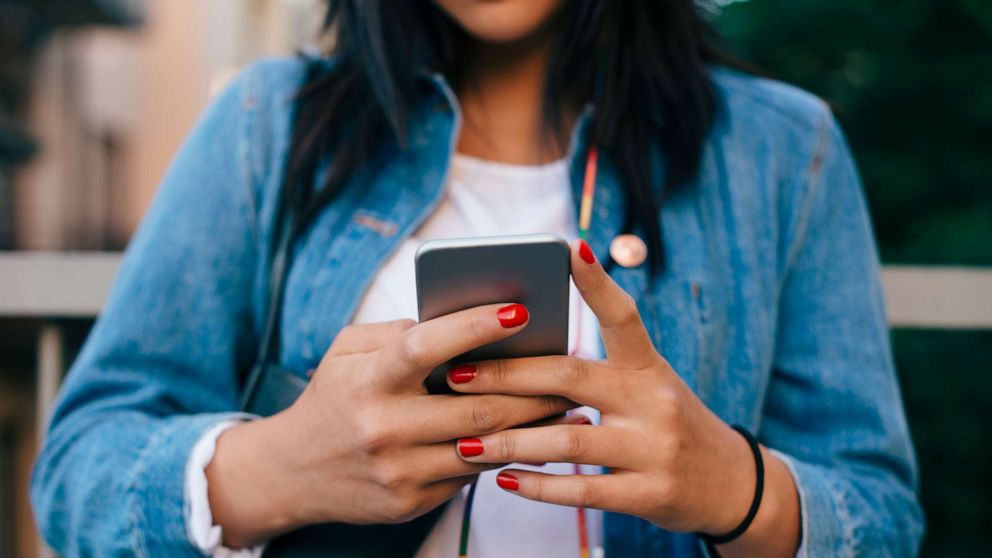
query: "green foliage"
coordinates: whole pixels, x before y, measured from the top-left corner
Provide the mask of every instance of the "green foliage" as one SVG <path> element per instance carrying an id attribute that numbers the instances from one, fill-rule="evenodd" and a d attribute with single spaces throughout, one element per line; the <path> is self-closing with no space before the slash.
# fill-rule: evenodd
<path id="1" fill-rule="evenodd" d="M 985 0 L 938 0 L 907 2 L 876 0 L 752 0 L 734 3 L 723 9 L 717 21 L 732 50 L 776 77 L 812 91 L 829 102 L 846 131 L 860 165 L 877 230 L 883 261 L 892 262 L 976 265 L 992 265 L 992 11 Z"/>
<path id="2" fill-rule="evenodd" d="M 715 16 L 731 50 L 775 77 L 810 90 L 829 102 L 845 130 L 861 168 L 883 260 L 890 263 L 992 266 L 992 11 L 987 0 L 757 0 L 730 2 Z M 921 497 L 929 519 L 924 556 L 985 556 L 992 547 L 992 535 L 985 524 L 992 515 L 992 484 L 989 480 L 992 450 L 992 332 L 895 331 L 893 343 L 922 476 Z"/>
<path id="3" fill-rule="evenodd" d="M 893 339 L 911 430 L 915 441 L 922 476 L 921 495 L 928 522 L 923 554 L 927 556 L 986 556 L 992 546 L 992 533 L 987 526 L 992 514 L 992 494 L 989 477 L 992 460 L 992 386 L 989 373 L 992 369 L 992 332 L 895 331 Z"/>

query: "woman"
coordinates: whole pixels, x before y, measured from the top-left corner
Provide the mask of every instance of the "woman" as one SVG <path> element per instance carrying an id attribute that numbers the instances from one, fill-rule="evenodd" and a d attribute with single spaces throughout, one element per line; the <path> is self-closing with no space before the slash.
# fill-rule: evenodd
<path id="1" fill-rule="evenodd" d="M 109 305 L 66 381 L 31 488 L 44 538 L 66 555 L 254 555 L 452 555 L 483 555 L 568 556 L 603 545 L 609 555 L 913 555 L 922 533 L 914 460 L 891 361 L 867 210 L 845 141 L 823 102 L 797 90 L 737 71 L 712 48 L 710 32 L 690 0 L 611 2 L 607 0 L 441 0 L 415 2 L 331 1 L 327 25 L 338 31 L 336 53 L 328 59 L 267 61 L 252 66 L 217 100 L 181 151 L 127 256 Z M 572 243 L 571 275 L 585 305 L 572 312 L 574 355 L 475 363 L 449 373 L 449 386 L 463 395 L 427 395 L 421 382 L 430 370 L 469 349 L 512 335 L 527 326 L 526 308 L 490 304 L 416 325 L 411 253 L 426 238 L 536 232 L 577 235 L 577 188 L 588 175 L 596 182 L 589 240 Z M 300 377 L 313 376 L 302 395 L 284 411 L 265 418 L 233 412 L 260 342 L 276 239 L 288 229 L 294 246 L 280 311 L 279 364 Z M 619 247 L 635 248 L 611 262 L 610 243 L 623 234 Z M 474 505 L 466 506 L 466 487 L 478 478 Z M 587 414 L 560 415 L 582 404 Z M 642 240 L 650 257 L 635 257 Z"/>

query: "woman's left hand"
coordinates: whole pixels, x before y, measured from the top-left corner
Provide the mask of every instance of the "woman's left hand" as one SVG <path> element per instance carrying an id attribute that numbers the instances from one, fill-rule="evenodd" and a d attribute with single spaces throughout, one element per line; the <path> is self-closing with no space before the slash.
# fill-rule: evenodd
<path id="1" fill-rule="evenodd" d="M 591 361 L 569 356 L 541 357 L 482 362 L 473 370 L 460 369 L 449 375 L 448 383 L 457 392 L 526 395 L 559 395 L 602 411 L 601 426 L 566 424 L 507 430 L 457 444 L 463 459 L 473 462 L 508 463 L 571 462 L 609 467 L 610 475 L 553 475 L 521 470 L 505 470 L 498 480 L 501 487 L 529 499 L 570 506 L 600 509 L 638 516 L 668 530 L 703 532 L 718 535 L 731 531 L 743 520 L 754 496 L 756 474 L 754 460 L 746 440 L 707 408 L 656 350 L 640 318 L 634 300 L 611 279 L 582 240 L 572 245 L 572 273 L 577 288 L 598 318 L 607 360 Z"/>

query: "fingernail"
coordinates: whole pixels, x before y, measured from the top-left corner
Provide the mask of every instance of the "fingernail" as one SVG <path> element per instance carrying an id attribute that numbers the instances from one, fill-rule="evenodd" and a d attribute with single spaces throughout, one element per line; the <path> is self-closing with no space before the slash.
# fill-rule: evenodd
<path id="1" fill-rule="evenodd" d="M 576 424 L 581 425 L 591 425 L 593 424 L 592 420 L 588 417 L 584 416 L 581 416 L 581 417 L 577 422 Z"/>
<path id="2" fill-rule="evenodd" d="M 511 328 L 519 326 L 525 323 L 529 317 L 529 313 L 526 307 L 521 304 L 514 303 L 500 308 L 497 312 L 497 317 L 500 323 L 503 328 Z"/>
<path id="3" fill-rule="evenodd" d="M 448 375 L 451 382 L 455 384 L 463 384 L 469 382 L 475 378 L 477 374 L 477 370 L 475 365 L 459 365 L 449 370 Z"/>
<path id="4" fill-rule="evenodd" d="M 580 240 L 579 250 L 579 254 L 582 260 L 583 260 L 588 264 L 593 264 L 596 262 L 596 258 L 593 252 L 588 244 L 585 240 Z"/>
<path id="5" fill-rule="evenodd" d="M 502 472 L 497 475 L 496 481 L 498 486 L 506 490 L 515 491 L 519 490 L 519 480 L 514 476 L 506 472 Z"/>
<path id="6" fill-rule="evenodd" d="M 484 452 L 484 445 L 481 439 L 477 438 L 462 438 L 457 441 L 457 450 L 462 457 L 472 457 L 480 455 Z"/>

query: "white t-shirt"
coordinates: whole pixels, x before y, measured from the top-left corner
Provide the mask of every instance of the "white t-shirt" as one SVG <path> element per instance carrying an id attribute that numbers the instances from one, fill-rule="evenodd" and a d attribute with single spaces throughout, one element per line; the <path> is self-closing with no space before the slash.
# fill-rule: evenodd
<path id="1" fill-rule="evenodd" d="M 433 215 L 409 238 L 404 240 L 375 276 L 354 316 L 353 323 L 372 323 L 404 318 L 417 319 L 414 257 L 418 246 L 430 239 L 537 233 L 553 233 L 570 240 L 577 236 L 576 216 L 566 160 L 543 165 L 513 165 L 490 162 L 458 154 L 454 155 L 449 171 L 444 198 Z M 580 552 L 576 509 L 526 500 L 496 487 L 496 470 L 481 474 L 474 503 L 468 550 L 471 557 L 519 556 L 574 557 Z M 260 555 L 261 547 L 235 551 L 222 547 L 220 527 L 212 525 L 204 469 L 211 459 L 217 437 L 230 423 L 213 428 L 195 446 L 188 464 L 186 485 L 191 539 L 203 551 L 216 557 Z M 448 557 L 457 555 L 466 490 L 453 499 L 417 553 L 418 558 Z M 569 350 L 584 358 L 601 358 L 597 321 L 572 284 L 569 335 Z M 602 537 L 601 512 L 586 510 L 590 549 L 600 549 Z M 550 463 L 542 467 L 513 466 L 556 474 L 575 474 L 574 465 Z M 598 422 L 598 412 L 584 407 L 581 411 Z M 597 474 L 598 467 L 582 466 L 582 474 Z"/>

